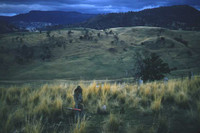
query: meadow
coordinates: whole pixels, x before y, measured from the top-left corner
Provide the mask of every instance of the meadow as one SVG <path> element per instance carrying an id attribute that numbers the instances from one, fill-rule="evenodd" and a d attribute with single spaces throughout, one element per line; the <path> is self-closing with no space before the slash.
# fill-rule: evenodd
<path id="1" fill-rule="evenodd" d="M 49 32 L 43 31 L 41 33 L 37 32 L 19 32 L 0 35 L 0 80 L 51 80 L 55 79 L 74 80 L 91 80 L 128 78 L 133 77 L 134 70 L 137 65 L 137 58 L 139 57 L 143 59 L 152 53 L 156 53 L 165 63 L 168 63 L 170 68 L 175 68 L 168 77 L 182 77 L 187 76 L 189 71 L 192 71 L 197 76 L 200 72 L 199 68 L 200 66 L 200 47 L 198 42 L 200 42 L 200 31 L 194 31 L 172 30 L 157 27 L 138 26 L 140 27 L 122 27 L 99 30 L 83 28 L 79 28 L 55 30 Z"/>
<path id="2" fill-rule="evenodd" d="M 103 133 L 111 132 L 138 133 L 196 133 L 200 131 L 200 77 L 195 77 L 190 80 L 186 78 L 180 79 L 172 79 L 165 83 L 161 81 L 150 82 L 139 85 L 136 83 L 108 83 L 110 82 L 101 83 L 96 81 L 90 82 L 47 84 L 41 84 L 34 87 L 30 85 L 20 86 L 0 87 L 0 133 L 7 133 L 57 133 Z M 70 110 L 65 109 L 65 107 L 74 107 L 73 92 L 77 85 L 80 85 L 83 89 L 83 98 L 85 117 L 80 121 L 76 123 L 74 121 L 74 112 Z M 101 107 L 106 106 L 106 109 Z"/>

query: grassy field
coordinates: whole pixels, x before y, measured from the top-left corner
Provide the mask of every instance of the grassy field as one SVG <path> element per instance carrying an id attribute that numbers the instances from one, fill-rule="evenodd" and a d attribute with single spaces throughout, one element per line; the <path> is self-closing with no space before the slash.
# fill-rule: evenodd
<path id="1" fill-rule="evenodd" d="M 193 31 L 171 30 L 154 27 L 128 27 L 124 28 L 115 28 L 103 30 L 86 29 L 80 28 L 51 31 L 48 37 L 47 32 L 37 33 L 30 33 L 26 32 L 22 33 L 0 34 L 0 80 L 38 80 L 61 79 L 89 80 L 98 79 L 111 79 L 132 77 L 131 70 L 135 67 L 136 54 L 143 58 L 153 52 L 159 55 L 172 68 L 176 67 L 177 69 L 170 74 L 169 77 L 179 77 L 187 75 L 189 71 L 193 71 L 196 76 L 200 73 L 200 60 L 199 62 L 200 54 L 200 46 L 198 42 L 200 42 L 200 32 Z M 19 52 L 24 44 L 35 51 L 31 59 L 26 59 L 26 57 Z M 51 58 L 42 61 L 41 56 L 45 53 L 51 53 Z M 45 48 L 49 47 L 45 52 Z M 20 56 L 20 60 L 16 57 Z"/>
<path id="2" fill-rule="evenodd" d="M 146 83 L 140 86 L 136 84 L 122 83 L 124 84 L 110 83 L 106 83 L 100 84 L 96 82 L 88 83 L 83 82 L 75 83 L 40 84 L 36 87 L 30 86 L 24 86 L 0 87 L 0 132 L 5 133 L 17 132 L 24 133 L 41 133 L 45 132 L 52 133 L 58 133 L 56 132 L 64 133 L 68 132 L 73 133 L 95 133 L 93 132 L 102 133 L 102 132 L 137 133 L 196 133 L 200 131 L 200 81 L 199 77 L 195 77 L 191 80 L 185 79 L 179 79 L 169 80 L 167 84 L 160 81 Z M 80 85 L 83 89 L 83 97 L 85 117 L 81 122 L 74 123 L 73 116 L 73 111 L 67 110 L 63 107 L 74 107 L 73 92 L 77 85 Z M 102 109 L 102 105 L 106 105 L 106 111 Z"/>

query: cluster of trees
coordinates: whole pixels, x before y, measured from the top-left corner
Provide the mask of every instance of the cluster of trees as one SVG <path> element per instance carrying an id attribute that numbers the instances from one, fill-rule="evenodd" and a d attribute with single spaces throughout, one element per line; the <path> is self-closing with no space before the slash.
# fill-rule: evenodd
<path id="1" fill-rule="evenodd" d="M 16 63 L 20 64 L 24 64 L 31 61 L 35 59 L 40 59 L 44 61 L 49 59 L 53 56 L 52 55 L 50 47 L 44 45 L 36 47 L 32 46 L 33 47 L 28 47 L 27 45 L 23 44 L 22 46 L 17 48 L 15 53 L 15 59 Z"/>
<path id="2" fill-rule="evenodd" d="M 46 35 L 48 38 L 42 42 L 40 46 L 33 46 L 29 47 L 28 45 L 24 44 L 16 49 L 15 55 L 15 59 L 18 64 L 23 64 L 30 61 L 34 59 L 40 59 L 44 61 L 46 61 L 52 58 L 53 56 L 51 50 L 57 47 L 63 47 L 63 49 L 66 49 L 66 43 L 67 43 L 65 38 L 63 37 L 56 37 L 53 35 L 52 35 L 50 30 L 46 32 Z M 70 29 L 68 32 L 68 36 L 70 37 L 73 33 Z M 72 43 L 73 41 L 73 39 L 70 39 L 68 43 Z M 20 39 L 19 37 L 16 39 Z"/>
<path id="3" fill-rule="evenodd" d="M 91 32 L 89 32 L 86 28 L 85 31 L 84 35 L 82 35 L 78 38 L 81 40 L 93 40 L 94 37 Z"/>
<path id="4" fill-rule="evenodd" d="M 52 54 L 50 48 L 47 46 L 43 46 L 42 49 L 42 53 L 41 51 L 40 57 L 43 61 L 46 60 L 50 59 L 52 56 Z"/>
<path id="5" fill-rule="evenodd" d="M 28 46 L 24 44 L 25 45 L 23 45 L 17 49 L 17 53 L 15 59 L 16 57 L 16 62 L 19 64 L 23 64 L 23 63 L 31 60 L 32 59 L 33 59 L 34 54 L 34 50 L 30 47 L 28 47 Z"/>
<path id="6" fill-rule="evenodd" d="M 197 30 L 199 30 L 200 28 L 200 14 L 197 10 L 192 7 L 182 5 L 184 6 L 178 6 L 164 7 L 146 10 L 145 10 L 138 12 L 115 13 L 106 14 L 106 15 L 103 14 L 93 19 L 88 22 L 83 23 L 81 26 L 83 27 L 100 29 L 104 29 L 116 27 L 121 27 L 142 26 L 152 26 L 168 28 L 173 29 Z"/>

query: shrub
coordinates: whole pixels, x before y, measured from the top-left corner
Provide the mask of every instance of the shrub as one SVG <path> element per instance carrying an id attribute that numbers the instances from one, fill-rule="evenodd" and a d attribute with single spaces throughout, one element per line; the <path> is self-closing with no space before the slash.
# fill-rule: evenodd
<path id="1" fill-rule="evenodd" d="M 74 33 L 70 30 L 69 29 L 68 34 L 70 36 L 72 36 L 70 35 Z"/>
<path id="2" fill-rule="evenodd" d="M 138 77 L 140 77 L 145 81 L 151 80 L 149 81 L 159 80 L 164 78 L 164 74 L 166 74 L 170 73 L 170 69 L 167 63 L 164 63 L 162 59 L 154 53 L 152 53 L 149 57 L 141 61 L 140 60 L 141 64 L 140 64 L 138 69 L 139 71 L 135 74 L 140 76 Z"/>
<path id="3" fill-rule="evenodd" d="M 43 46 L 42 48 L 42 52 L 40 56 L 41 59 L 44 60 L 49 59 L 53 56 L 52 55 L 50 48 L 47 46 Z"/>
<path id="4" fill-rule="evenodd" d="M 112 53 L 116 53 L 117 51 L 117 49 L 115 48 L 109 48 L 108 51 Z"/>
<path id="5" fill-rule="evenodd" d="M 51 37 L 50 36 L 51 31 L 47 31 L 46 33 L 47 37 Z"/>
<path id="6" fill-rule="evenodd" d="M 96 36 L 101 37 L 101 34 L 99 33 L 96 34 L 98 35 Z"/>

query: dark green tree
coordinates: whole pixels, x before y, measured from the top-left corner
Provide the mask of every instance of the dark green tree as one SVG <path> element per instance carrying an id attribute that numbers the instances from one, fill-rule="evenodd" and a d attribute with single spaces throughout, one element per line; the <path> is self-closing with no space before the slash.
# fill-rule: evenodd
<path id="1" fill-rule="evenodd" d="M 16 52 L 15 59 L 18 64 L 22 64 L 32 60 L 34 57 L 34 49 L 32 47 L 28 47 L 28 46 L 24 44 L 23 46 L 16 49 Z"/>
<path id="2" fill-rule="evenodd" d="M 140 68 L 138 72 L 138 75 L 145 81 L 143 82 L 147 81 L 151 81 L 163 79 L 165 75 L 166 74 L 170 73 L 170 69 L 167 63 L 164 63 L 162 59 L 157 55 L 154 53 L 153 53 L 149 56 L 151 57 L 146 58 L 141 61 Z"/>

